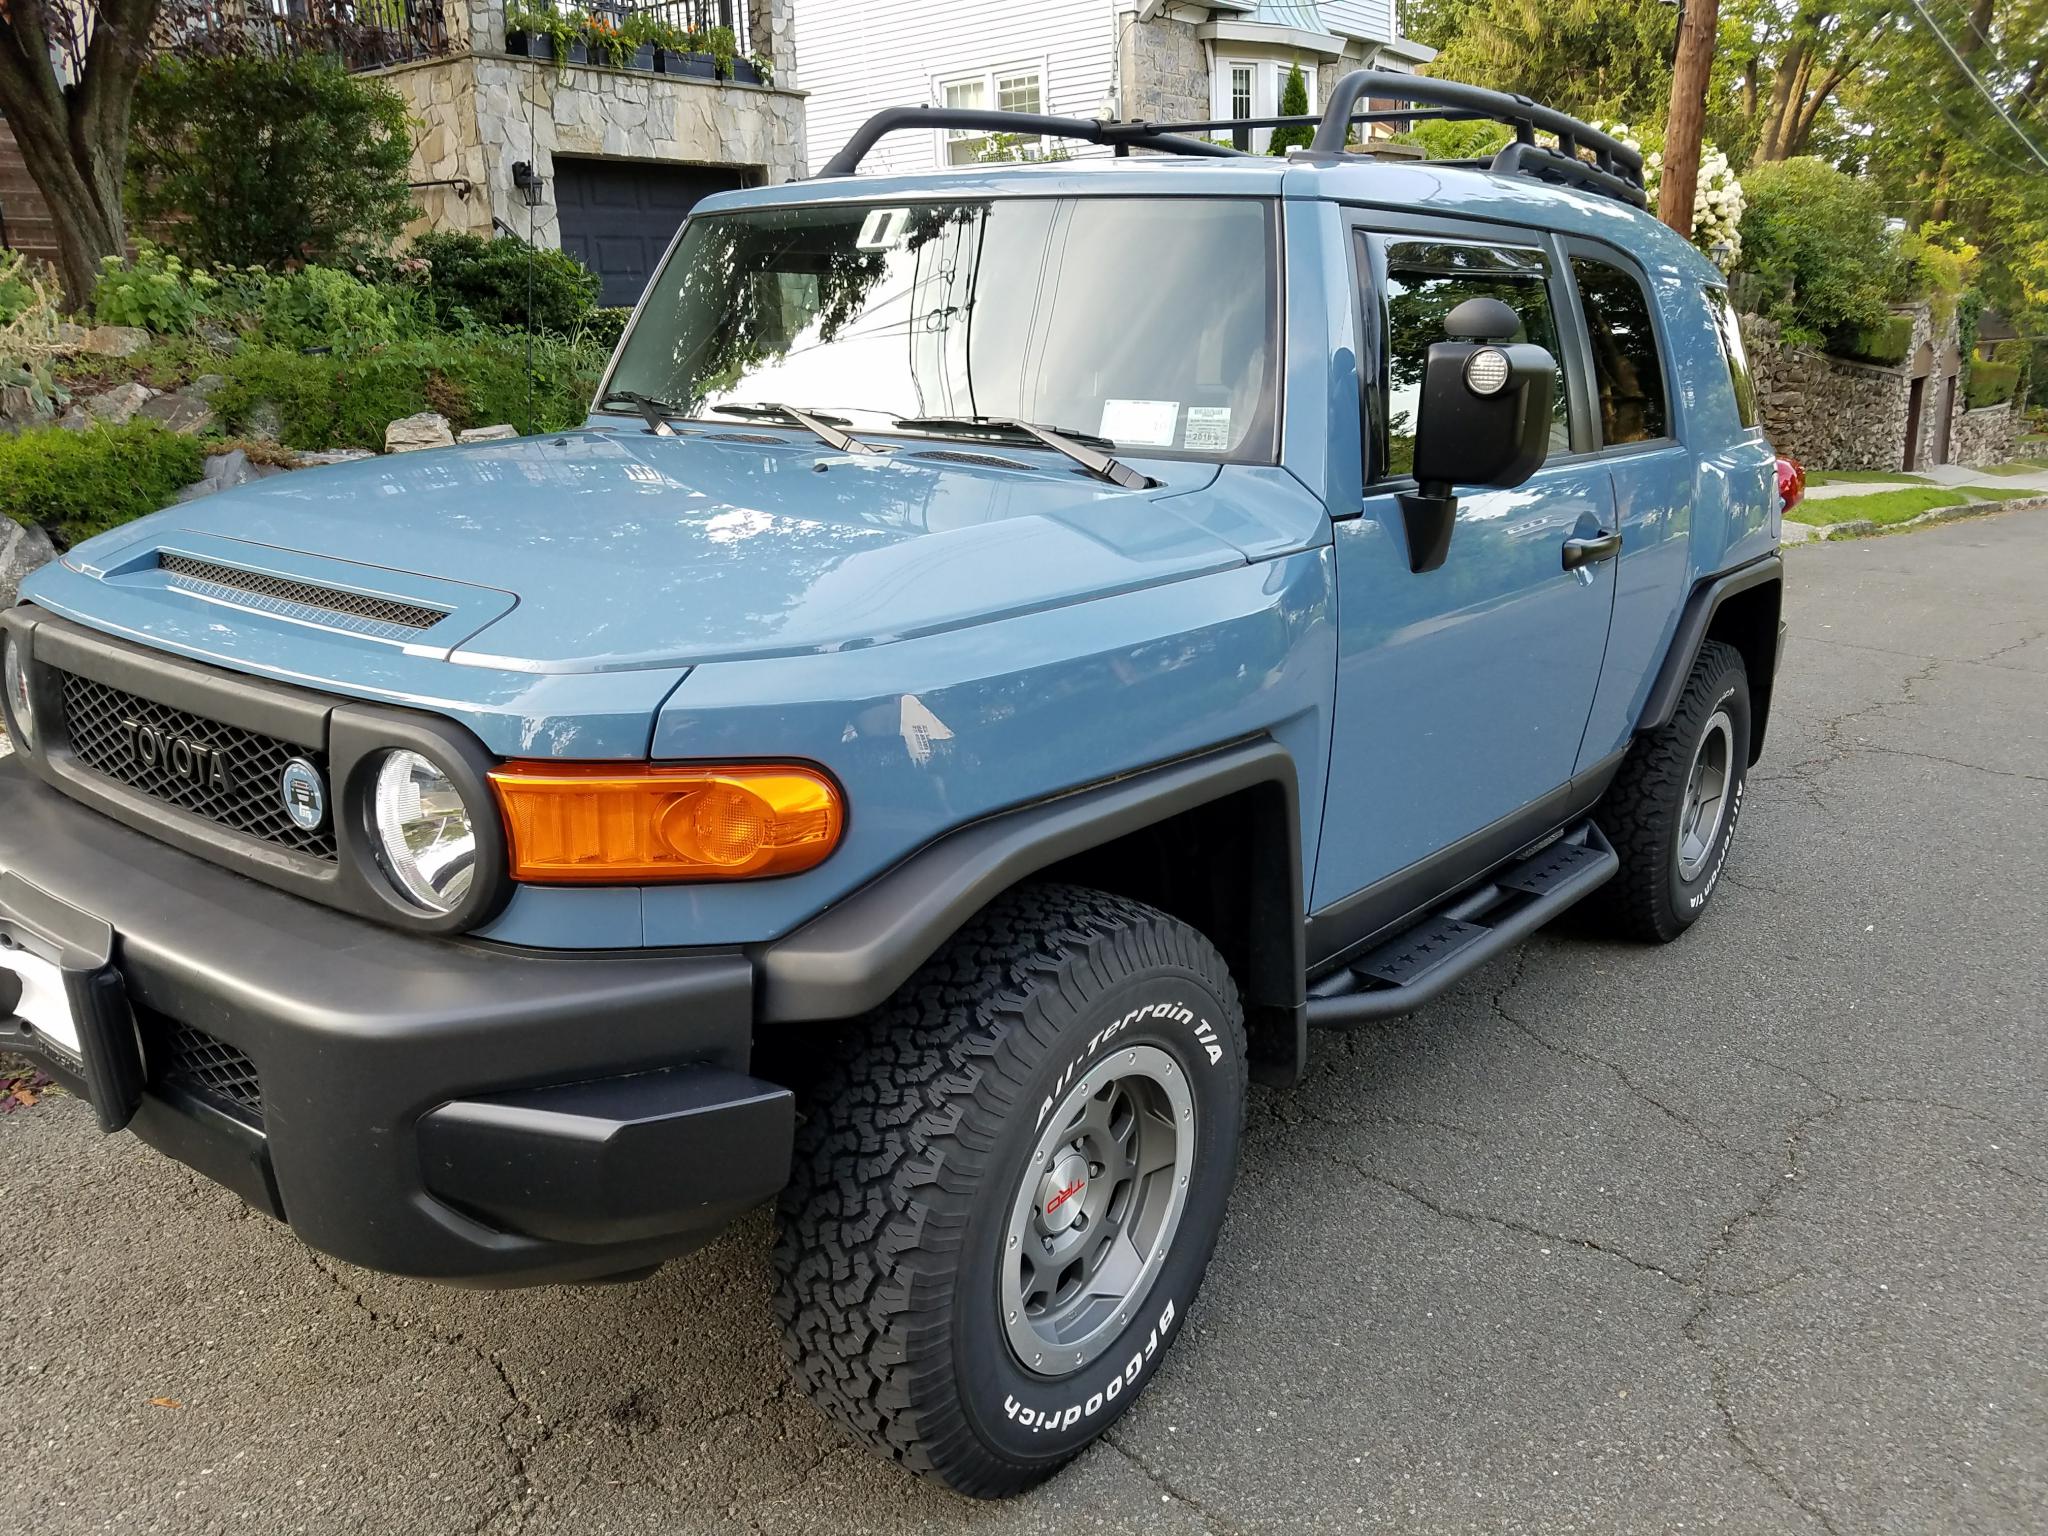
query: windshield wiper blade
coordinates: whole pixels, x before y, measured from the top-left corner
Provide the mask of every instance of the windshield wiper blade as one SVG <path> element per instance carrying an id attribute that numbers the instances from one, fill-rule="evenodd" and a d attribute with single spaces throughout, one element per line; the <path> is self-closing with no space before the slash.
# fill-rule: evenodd
<path id="1" fill-rule="evenodd" d="M 609 391 L 599 402 L 600 408 L 622 402 L 633 406 L 647 423 L 647 431 L 656 436 L 675 436 L 669 419 L 681 416 L 681 408 L 671 403 L 631 390 Z"/>
<path id="2" fill-rule="evenodd" d="M 765 402 L 756 405 L 713 405 L 708 408 L 714 412 L 750 418 L 787 420 L 808 430 L 839 452 L 881 453 L 887 450 L 855 438 L 839 428 L 849 424 L 845 418 L 819 415 L 785 404 Z"/>
<path id="3" fill-rule="evenodd" d="M 959 432 L 1029 438 L 1068 457 L 1094 477 L 1128 490 L 1149 489 L 1161 484 L 1090 445 L 1097 442 L 1109 446 L 1109 440 L 1014 419 L 985 416 L 928 416 L 897 419 L 893 425 L 903 429 Z"/>

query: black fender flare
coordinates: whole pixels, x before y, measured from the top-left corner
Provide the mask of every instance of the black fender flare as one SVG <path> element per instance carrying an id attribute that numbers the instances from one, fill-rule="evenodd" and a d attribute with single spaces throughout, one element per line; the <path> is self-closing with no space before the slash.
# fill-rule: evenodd
<path id="1" fill-rule="evenodd" d="M 755 951 L 758 1019 L 765 1024 L 845 1019 L 877 1006 L 898 988 L 966 922 L 1004 890 L 1055 864 L 1241 791 L 1265 787 L 1255 845 L 1255 932 L 1242 978 L 1248 1011 L 1263 1023 L 1286 1023 L 1305 1045 L 1305 952 L 1297 774 L 1290 752 L 1264 736 L 1122 776 L 987 817 L 947 833 L 795 931 Z M 1287 1069 L 1298 1072 L 1301 1047 Z"/>
<path id="2" fill-rule="evenodd" d="M 1685 602 L 1663 663 L 1650 690 L 1635 729 L 1641 734 L 1669 723 L 1698 653 L 1711 631 L 1716 613 L 1731 597 L 1773 583 L 1783 590 L 1783 559 L 1776 551 L 1734 569 L 1699 581 Z M 1751 679 L 1753 692 L 1761 696 L 1766 708 L 1757 712 L 1758 726 L 1752 738 L 1752 761 L 1759 752 L 1779 640 L 1775 621 L 1771 638 L 1773 663 L 1771 670 Z"/>

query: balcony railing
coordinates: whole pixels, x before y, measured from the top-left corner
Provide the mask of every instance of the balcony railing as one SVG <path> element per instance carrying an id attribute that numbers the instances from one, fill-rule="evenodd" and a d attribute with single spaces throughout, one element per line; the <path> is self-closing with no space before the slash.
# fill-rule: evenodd
<path id="1" fill-rule="evenodd" d="M 159 51 L 206 54 L 252 51 L 270 54 L 321 54 L 336 58 L 349 70 L 365 70 L 448 53 L 451 43 L 441 0 L 165 0 L 151 37 Z"/>

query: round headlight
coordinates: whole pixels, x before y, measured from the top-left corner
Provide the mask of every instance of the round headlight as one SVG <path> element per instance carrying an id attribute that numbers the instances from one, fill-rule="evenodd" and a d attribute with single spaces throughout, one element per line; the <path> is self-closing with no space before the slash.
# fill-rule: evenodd
<path id="1" fill-rule="evenodd" d="M 4 686 L 10 712 L 22 739 L 21 746 L 32 751 L 35 744 L 35 723 L 29 689 L 28 671 L 22 657 L 20 643 L 12 636 L 7 636 L 0 648 L 4 653 L 4 661 L 0 661 L 0 677 L 4 677 Z"/>
<path id="2" fill-rule="evenodd" d="M 425 754 L 404 750 L 388 753 L 377 773 L 374 797 L 374 823 L 386 872 L 407 899 L 430 913 L 446 913 L 458 907 L 469 893 L 475 872 L 477 840 L 471 812 L 452 778 Z"/>

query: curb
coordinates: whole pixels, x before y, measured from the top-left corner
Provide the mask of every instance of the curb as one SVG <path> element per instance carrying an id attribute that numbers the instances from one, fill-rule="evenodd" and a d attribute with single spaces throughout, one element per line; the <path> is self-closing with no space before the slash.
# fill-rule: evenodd
<path id="1" fill-rule="evenodd" d="M 1996 501 L 1976 501 L 1932 510 L 1900 523 L 1882 524 L 1866 519 L 1856 519 L 1828 525 L 1806 525 L 1814 531 L 1803 542 L 1820 542 L 1893 533 L 1929 525 L 1975 517 L 1997 512 L 2048 510 L 2048 494 Z"/>

